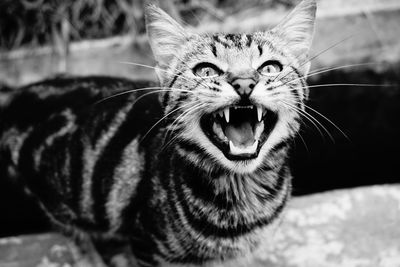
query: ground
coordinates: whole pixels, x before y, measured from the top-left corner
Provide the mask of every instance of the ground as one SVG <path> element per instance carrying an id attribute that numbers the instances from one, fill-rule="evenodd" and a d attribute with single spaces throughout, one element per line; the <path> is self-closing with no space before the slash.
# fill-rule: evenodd
<path id="1" fill-rule="evenodd" d="M 255 258 L 249 263 L 239 266 L 271 267 L 400 267 L 400 230 L 398 226 L 400 221 L 400 185 L 382 185 L 334 191 L 293 198 L 266 245 L 262 247 Z M 71 241 L 56 233 L 41 234 L 0 239 L 0 267 L 65 267 L 72 266 L 76 259 L 74 252 L 74 246 Z"/>

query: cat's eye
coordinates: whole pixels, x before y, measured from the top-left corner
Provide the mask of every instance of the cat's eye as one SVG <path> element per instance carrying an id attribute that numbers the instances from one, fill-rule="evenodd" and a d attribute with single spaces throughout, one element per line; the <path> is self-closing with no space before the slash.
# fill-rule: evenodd
<path id="1" fill-rule="evenodd" d="M 204 62 L 198 64 L 193 68 L 193 72 L 196 76 L 206 78 L 213 78 L 219 76 L 222 72 L 218 67 L 213 64 Z"/>
<path id="2" fill-rule="evenodd" d="M 258 68 L 258 70 L 262 75 L 271 76 L 275 75 L 281 72 L 282 70 L 282 66 L 280 62 L 273 60 L 269 60 L 265 62 Z"/>

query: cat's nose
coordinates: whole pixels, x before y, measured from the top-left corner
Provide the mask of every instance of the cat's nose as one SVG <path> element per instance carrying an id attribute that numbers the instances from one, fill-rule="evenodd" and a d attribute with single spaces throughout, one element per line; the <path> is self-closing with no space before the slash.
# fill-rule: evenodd
<path id="1" fill-rule="evenodd" d="M 238 94 L 242 97 L 248 97 L 252 92 L 254 88 L 256 83 L 255 80 L 254 80 L 250 78 L 236 78 L 231 84 Z"/>

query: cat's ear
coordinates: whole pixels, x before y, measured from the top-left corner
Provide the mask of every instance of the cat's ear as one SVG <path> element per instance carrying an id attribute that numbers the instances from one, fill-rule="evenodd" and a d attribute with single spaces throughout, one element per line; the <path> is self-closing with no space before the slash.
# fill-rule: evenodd
<path id="1" fill-rule="evenodd" d="M 182 26 L 172 18 L 165 12 L 156 6 L 152 4 L 148 4 L 145 8 L 145 13 L 146 29 L 149 40 L 150 45 L 152 49 L 155 59 L 160 66 L 164 66 L 168 64 L 173 56 L 177 54 L 182 45 L 187 41 L 189 36 Z"/>
<path id="2" fill-rule="evenodd" d="M 316 11 L 316 0 L 304 0 L 295 7 L 293 11 L 286 16 L 272 31 L 278 34 L 282 38 L 286 41 L 289 48 L 292 52 L 300 61 L 304 66 L 308 65 L 306 72 L 307 72 L 310 64 L 304 62 L 307 60 L 313 37 Z"/>

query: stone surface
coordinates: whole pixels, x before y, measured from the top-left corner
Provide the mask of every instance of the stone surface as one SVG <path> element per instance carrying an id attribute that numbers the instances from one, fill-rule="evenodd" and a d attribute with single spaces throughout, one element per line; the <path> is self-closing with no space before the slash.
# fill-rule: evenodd
<path id="1" fill-rule="evenodd" d="M 255 259 L 245 265 L 239 266 L 301 267 L 400 267 L 400 185 L 382 185 L 321 193 L 307 196 L 293 198 L 266 246 L 261 248 Z M 58 234 L 48 233 L 47 234 L 13 237 L 0 239 L 0 267 L 66 267 L 73 266 L 76 259 L 72 242 Z"/>
<path id="2" fill-rule="evenodd" d="M 271 262 L 271 266 L 300 267 L 306 266 L 315 267 L 332 267 L 336 266 L 357 267 L 400 267 L 400 186 L 386 186 L 376 186 L 347 190 L 341 190 L 302 197 L 293 200 L 282 218 L 282 222 L 271 242 L 271 246 L 264 249 L 264 255 L 259 258 L 262 263 Z"/>

